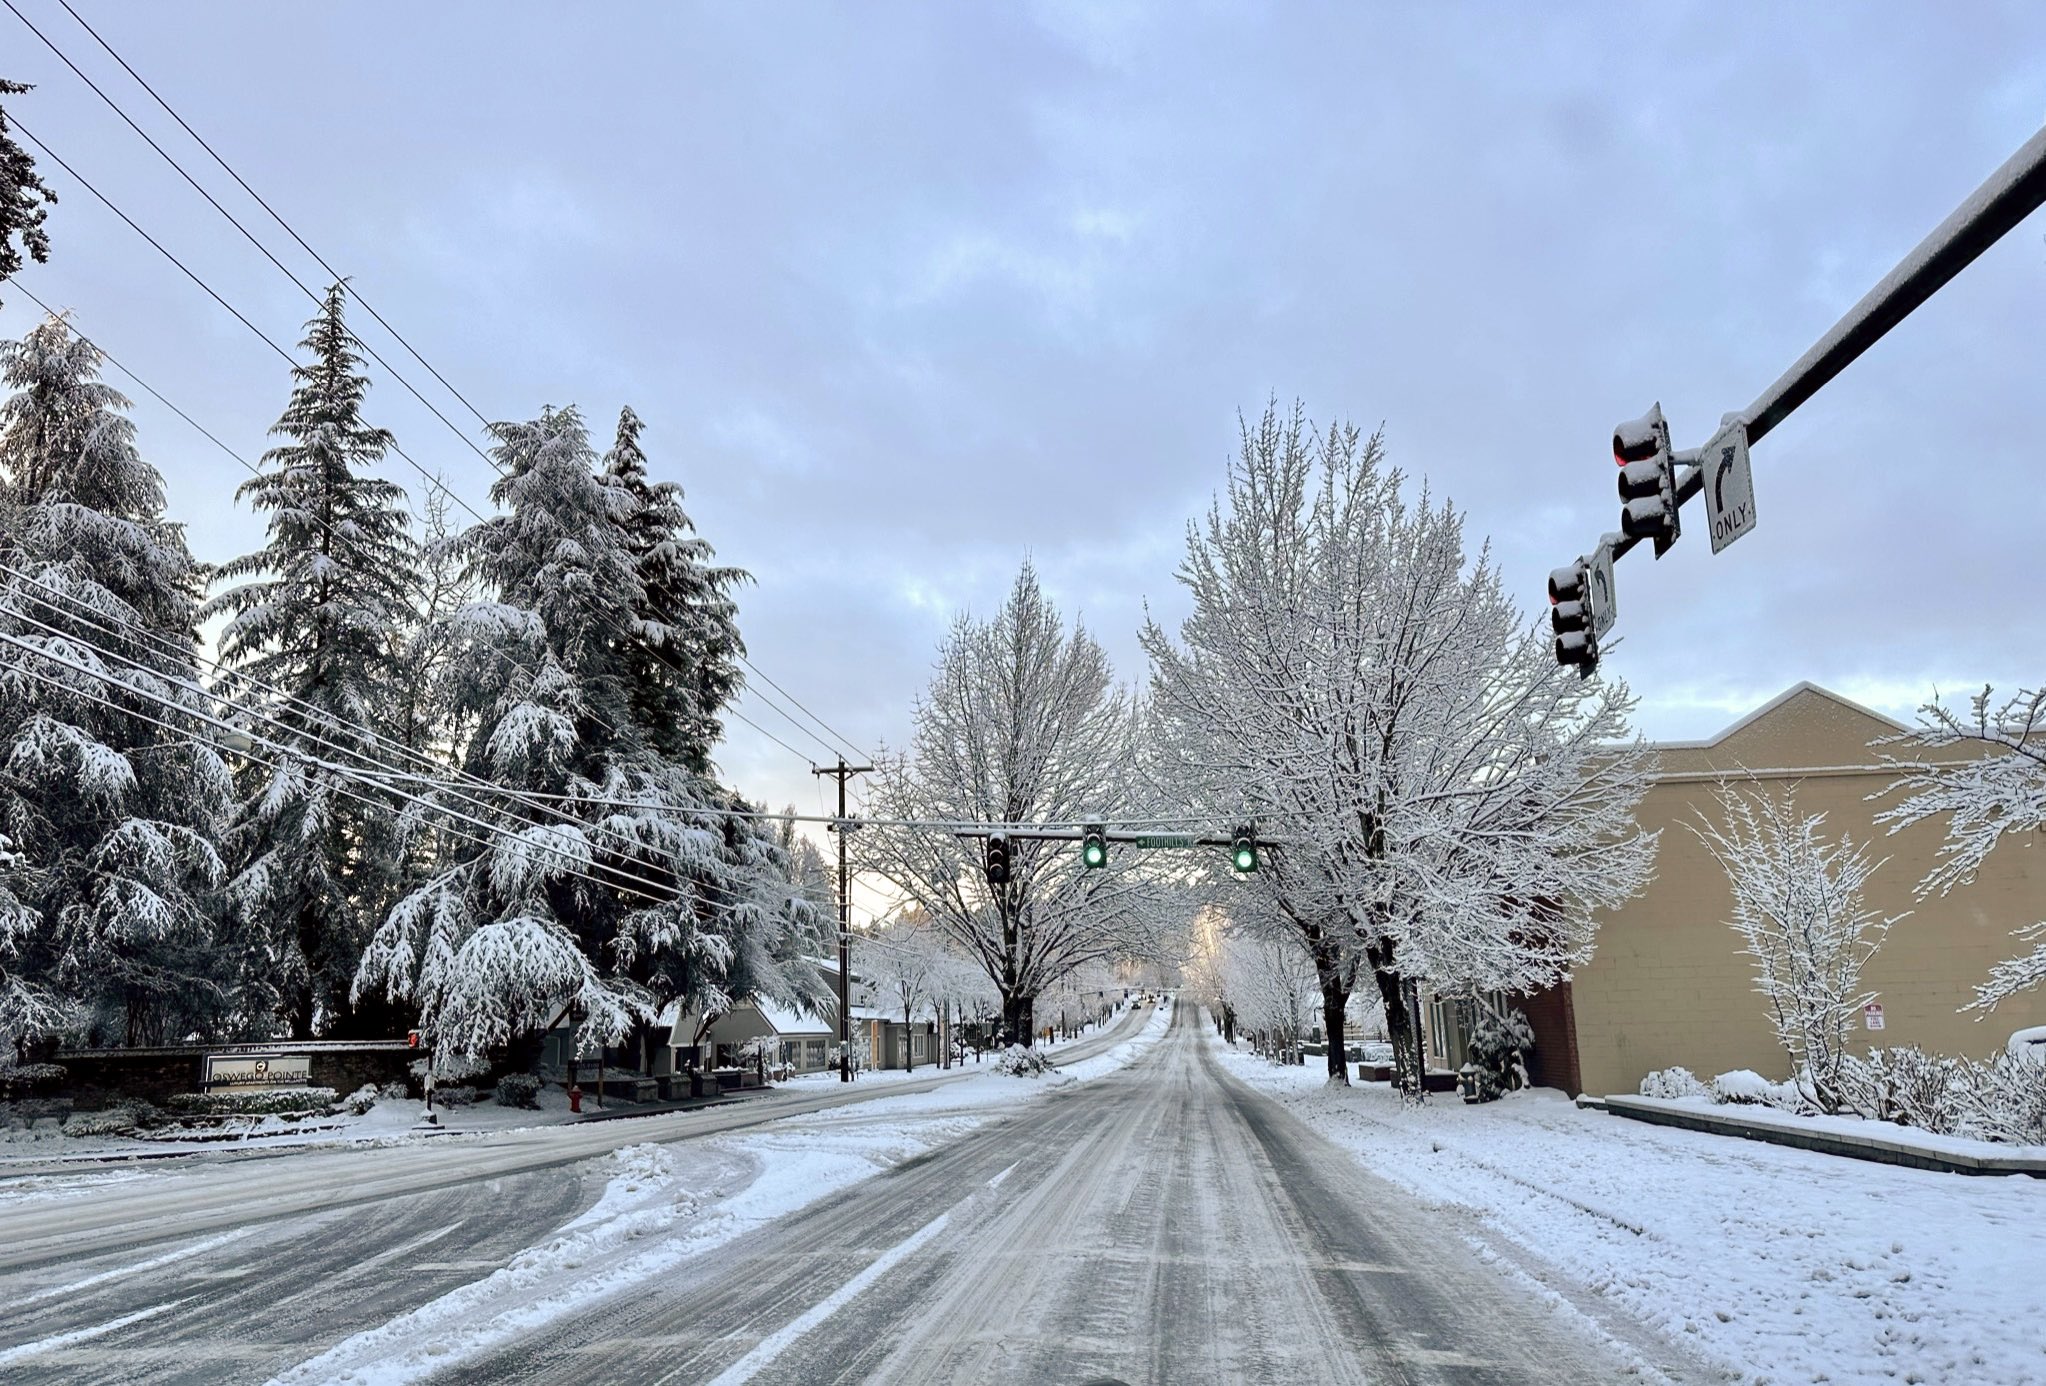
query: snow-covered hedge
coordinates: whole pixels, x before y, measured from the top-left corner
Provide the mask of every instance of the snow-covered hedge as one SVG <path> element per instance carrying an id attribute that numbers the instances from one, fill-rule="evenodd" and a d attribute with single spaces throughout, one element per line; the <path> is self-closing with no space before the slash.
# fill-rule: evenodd
<path id="1" fill-rule="evenodd" d="M 117 1104 L 102 1111 L 74 1114 L 65 1121 L 62 1129 L 64 1135 L 72 1137 L 95 1137 L 113 1135 L 134 1135 L 163 1123 L 163 1113 L 147 1102 L 131 1101 Z"/>
<path id="2" fill-rule="evenodd" d="M 10 1100 L 50 1091 L 61 1085 L 69 1074 L 63 1065 L 52 1063 L 33 1063 L 0 1069 L 0 1100 Z"/>
<path id="3" fill-rule="evenodd" d="M 1667 1069 L 1652 1071 L 1643 1078 L 1639 1086 L 1640 1096 L 1661 1099 L 1677 1099 L 1704 1096 L 1708 1090 L 1705 1084 L 1687 1068 L 1676 1066 Z"/>
<path id="4" fill-rule="evenodd" d="M 993 1067 L 995 1072 L 1012 1076 L 1035 1077 L 1051 1070 L 1052 1066 L 1048 1060 L 1034 1048 L 1011 1046 L 995 1060 Z"/>
<path id="5" fill-rule="evenodd" d="M 1487 1007 L 1481 1007 L 1474 1026 L 1468 1052 L 1470 1062 L 1475 1070 L 1475 1097 L 1481 1101 L 1495 1100 L 1506 1093 L 1528 1087 L 1528 1076 L 1524 1064 L 1525 1055 L 1535 1048 L 1531 1027 L 1524 1014 L 1515 1008 L 1499 1014 Z"/>
<path id="6" fill-rule="evenodd" d="M 540 1081 L 535 1075 L 519 1073 L 507 1075 L 499 1080 L 495 1089 L 495 1100 L 500 1107 L 535 1110 L 539 1108 L 538 1096 L 540 1089 Z"/>
<path id="7" fill-rule="evenodd" d="M 344 1100 L 341 1105 L 349 1114 L 358 1116 L 366 1114 L 380 1098 L 380 1092 L 375 1084 L 364 1084 Z"/>
<path id="8" fill-rule="evenodd" d="M 168 1100 L 172 1111 L 182 1115 L 300 1115 L 327 1110 L 337 1105 L 338 1095 L 334 1089 L 323 1086 L 241 1093 L 176 1094 Z"/>

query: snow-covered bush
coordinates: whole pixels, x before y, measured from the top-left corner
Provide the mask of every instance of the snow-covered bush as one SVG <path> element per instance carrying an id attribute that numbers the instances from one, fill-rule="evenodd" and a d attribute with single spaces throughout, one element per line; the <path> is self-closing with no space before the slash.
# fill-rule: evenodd
<path id="1" fill-rule="evenodd" d="M 1638 1091 L 1642 1097 L 1665 1099 L 1689 1098 L 1705 1095 L 1708 1090 L 1705 1084 L 1687 1068 L 1676 1066 L 1667 1069 L 1652 1071 L 1641 1080 Z"/>
<path id="2" fill-rule="evenodd" d="M 1012 1045 L 994 1061 L 994 1071 L 1011 1076 L 1035 1077 L 1051 1070 L 1052 1064 L 1036 1049 Z"/>
<path id="3" fill-rule="evenodd" d="M 341 1105 L 349 1114 L 359 1116 L 367 1113 L 379 1099 L 380 1093 L 375 1084 L 364 1084 L 345 1099 Z"/>
<path id="4" fill-rule="evenodd" d="M 394 1080 L 384 1084 L 378 1091 L 378 1095 L 381 1100 L 394 1101 L 406 1099 L 410 1094 L 410 1089 L 404 1081 Z"/>
<path id="5" fill-rule="evenodd" d="M 181 1115 L 302 1115 L 329 1110 L 337 1105 L 338 1095 L 334 1089 L 323 1086 L 240 1093 L 206 1093 L 173 1095 L 169 1100 L 170 1110 Z"/>
<path id="6" fill-rule="evenodd" d="M 474 1086 L 460 1085 L 444 1087 L 436 1085 L 434 1092 L 434 1100 L 437 1105 L 449 1107 L 460 1107 L 472 1105 L 477 1099 L 478 1091 Z"/>
<path id="7" fill-rule="evenodd" d="M 1535 1047 L 1531 1026 L 1522 1012 L 1510 1008 L 1501 1013 L 1481 1004 L 1473 1029 L 1468 1050 L 1469 1061 L 1475 1070 L 1475 1098 L 1480 1101 L 1495 1100 L 1506 1093 L 1529 1086 L 1523 1057 Z"/>
<path id="8" fill-rule="evenodd" d="M 1865 1116 L 1940 1134 L 1957 1134 L 1974 1107 L 1975 1066 L 1964 1059 L 1927 1053 L 1914 1046 L 1870 1050 L 1866 1058 L 1847 1057 L 1842 1067 L 1843 1093 L 1847 1106 Z"/>
<path id="9" fill-rule="evenodd" d="M 1716 1103 L 1727 1104 L 1765 1105 L 1789 1111 L 1801 1111 L 1808 1106 L 1795 1085 L 1787 1082 L 1771 1082 L 1752 1070 L 1735 1070 L 1717 1076 L 1711 1081 L 1710 1094 Z"/>
<path id="10" fill-rule="evenodd" d="M 62 1065 L 53 1063 L 32 1063 L 0 1070 L 0 1101 L 46 1093 L 62 1085 L 67 1076 L 67 1071 Z"/>
<path id="11" fill-rule="evenodd" d="M 495 1091 L 495 1100 L 500 1107 L 538 1110 L 539 1104 L 540 1081 L 535 1075 L 520 1073 L 507 1075 L 498 1081 Z"/>
<path id="12" fill-rule="evenodd" d="M 164 1115 L 148 1102 L 130 1101 L 120 1103 L 99 1112 L 74 1114 L 66 1120 L 62 1128 L 65 1135 L 75 1137 L 94 1137 L 112 1135 L 135 1135 L 161 1123 Z"/>
<path id="13" fill-rule="evenodd" d="M 2035 1060 L 2006 1053 L 1985 1064 L 1971 1065 L 1975 1081 L 1962 1133 L 1976 1138 L 2015 1144 L 2046 1145 L 2046 1073 Z"/>

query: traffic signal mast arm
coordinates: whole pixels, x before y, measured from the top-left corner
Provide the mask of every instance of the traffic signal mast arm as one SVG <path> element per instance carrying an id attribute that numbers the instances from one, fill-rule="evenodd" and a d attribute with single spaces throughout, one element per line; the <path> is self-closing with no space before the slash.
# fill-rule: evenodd
<path id="1" fill-rule="evenodd" d="M 1745 423 L 1747 442 L 1751 447 L 2046 200 L 2046 128 L 2035 134 L 1746 410 L 1723 421 Z M 1697 450 L 1672 454 L 1673 463 L 1689 465 L 1674 493 L 1677 509 L 1704 490 L 1704 475 Z M 1640 541 L 1634 535 L 1615 533 L 1604 536 L 1616 560 Z"/>

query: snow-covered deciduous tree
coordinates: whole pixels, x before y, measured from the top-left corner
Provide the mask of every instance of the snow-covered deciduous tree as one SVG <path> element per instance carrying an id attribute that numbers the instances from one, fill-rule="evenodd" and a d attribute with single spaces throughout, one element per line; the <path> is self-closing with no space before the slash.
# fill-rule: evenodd
<path id="1" fill-rule="evenodd" d="M 0 105 L 0 280 L 13 275 L 21 268 L 24 253 L 39 264 L 48 260 L 49 244 L 44 225 L 48 204 L 54 204 L 58 198 L 41 182 L 31 155 L 12 138 L 5 116 L 4 105 Z M 33 88 L 28 85 L 0 78 L 0 97 L 25 94 Z"/>
<path id="2" fill-rule="evenodd" d="M 1754 966 L 1757 991 L 1764 997 L 1773 1028 L 1801 1092 L 1824 1112 L 1840 1111 L 1843 1102 L 1842 1067 L 1860 1010 L 1872 997 L 1861 985 L 1862 971 L 1900 915 L 1890 917 L 1863 905 L 1863 888 L 1886 859 L 1875 859 L 1845 833 L 1829 839 L 1823 814 L 1799 815 L 1793 789 L 1773 792 L 1751 778 L 1745 783 L 1722 781 L 1717 792 L 1718 815 L 1699 812 L 1691 828 L 1725 870 L 1733 900 L 1732 924 Z"/>
<path id="3" fill-rule="evenodd" d="M 216 917 L 222 866 L 215 845 L 230 781 L 194 716 L 209 711 L 197 678 L 195 623 L 201 569 L 188 552 L 181 527 L 164 519 L 163 479 L 139 454 L 123 396 L 99 379 L 100 354 L 54 317 L 0 351 L 0 379 L 13 392 L 0 406 L 0 729 L 0 829 L 13 841 L 11 864 L 0 866 L 12 1024 L 40 1029 L 61 1003 L 82 1040 L 138 1044 L 241 1027 Z"/>
<path id="4" fill-rule="evenodd" d="M 698 774 L 709 774 L 711 750 L 721 737 L 720 711 L 739 689 L 738 659 L 743 653 L 733 592 L 749 578 L 743 570 L 714 564 L 714 548 L 698 534 L 682 505 L 682 489 L 676 482 L 651 482 L 640 440 L 645 425 L 629 407 L 619 417 L 613 449 L 604 458 L 604 482 L 627 502 L 615 520 L 623 532 L 640 591 L 632 613 L 634 638 L 622 651 L 634 714 L 656 752 Z"/>
<path id="5" fill-rule="evenodd" d="M 859 868 L 883 877 L 982 969 L 1003 997 L 1003 1026 L 1019 1040 L 1036 1031 L 1035 999 L 1051 982 L 1086 963 L 1141 950 L 1162 908 L 1159 883 L 1131 853 L 1122 854 L 1105 869 L 1083 870 L 1074 844 L 1019 837 L 1010 843 L 1011 879 L 991 887 L 983 870 L 983 842 L 941 830 L 889 825 L 906 819 L 966 824 L 1078 824 L 1097 814 L 1109 822 L 1129 816 L 1139 786 L 1135 763 L 1138 711 L 1130 694 L 1116 686 L 1104 651 L 1081 627 L 1068 631 L 1026 562 L 999 614 L 983 622 L 961 615 L 941 648 L 937 673 L 917 708 L 911 751 L 879 759 L 866 816 L 882 821 L 853 835 Z"/>
<path id="6" fill-rule="evenodd" d="M 860 996 L 883 1011 L 901 1015 L 906 1029 L 914 1025 L 922 1014 L 935 1012 L 938 988 L 943 985 L 946 951 L 942 940 L 924 923 L 900 915 L 876 922 L 872 927 L 855 931 L 851 941 L 852 969 L 858 980 Z M 914 1047 L 906 1044 L 904 1056 L 905 1068 L 914 1069 Z"/>
<path id="7" fill-rule="evenodd" d="M 1220 953 L 1220 985 L 1237 1027 L 1247 1034 L 1260 1051 L 1277 1057 L 1297 1048 L 1312 1027 L 1322 994 L 1314 961 L 1307 953 L 1296 933 L 1228 929 L 1223 934 Z"/>
<path id="8" fill-rule="evenodd" d="M 1203 862 L 1212 897 L 1238 927 L 1296 936 L 1317 969 L 1333 1083 L 1347 1082 L 1341 1051 L 1345 1011 L 1360 970 L 1372 975 L 1384 1001 L 1404 1093 L 1422 1091 L 1422 1050 L 1415 989 L 1522 991 L 1551 983 L 1591 952 L 1594 913 L 1634 894 L 1649 878 L 1655 841 L 1632 822 L 1650 767 L 1645 750 L 1627 740 L 1631 699 L 1623 686 L 1580 679 L 1554 662 L 1545 628 L 1526 619 L 1506 593 L 1488 551 L 1467 551 L 1461 515 L 1424 491 L 1409 504 L 1403 475 L 1385 464 L 1381 440 L 1340 424 L 1318 435 L 1297 407 L 1287 416 L 1272 407 L 1245 429 L 1225 493 L 1190 531 L 1179 577 L 1194 605 L 1175 638 L 1152 622 L 1141 637 L 1152 662 L 1152 710 L 1165 729 L 1154 772 L 1159 784 L 1218 827 L 1251 818 L 1273 842 L 1254 875 L 1236 879 L 1221 859 Z"/>
<path id="9" fill-rule="evenodd" d="M 1892 833 L 1936 815 L 1950 815 L 1939 861 L 1917 886 L 1919 898 L 1944 894 L 1971 880 L 1992 851 L 2010 835 L 2016 847 L 2030 848 L 2034 834 L 2046 826 L 2046 689 L 2022 690 L 1998 703 L 1990 686 L 1973 697 L 1969 714 L 1963 718 L 1936 701 L 1922 708 L 1920 727 L 1900 740 L 1935 755 L 1908 761 L 1885 757 L 1898 776 L 1885 794 L 1904 793 L 1903 800 L 1877 817 Z M 1968 1009 L 1992 1010 L 2001 1000 L 2046 983 L 2046 921 L 2028 921 L 2013 932 L 2016 939 L 2031 948 L 1995 966 Z"/>
<path id="10" fill-rule="evenodd" d="M 246 982 L 249 993 L 270 992 L 293 1037 L 390 1033 L 395 1018 L 373 1012 L 354 1025 L 349 990 L 362 949 L 396 887 L 398 803 L 362 790 L 360 777 L 336 766 L 378 766 L 387 758 L 377 740 L 401 735 L 402 685 L 419 673 L 401 658 L 418 573 L 404 491 L 371 473 L 393 441 L 361 416 L 368 384 L 345 320 L 345 287 L 331 285 L 301 344 L 313 359 L 293 368 L 294 390 L 272 434 L 285 440 L 264 455 L 262 472 L 240 486 L 236 495 L 265 517 L 267 543 L 216 570 L 217 592 L 201 613 L 231 617 L 219 636 L 223 659 L 232 669 L 221 688 L 250 729 L 281 748 L 273 759 L 254 761 L 240 777 L 241 801 L 225 840 L 232 873 L 229 894 L 246 930 L 264 940 L 264 971 Z"/>

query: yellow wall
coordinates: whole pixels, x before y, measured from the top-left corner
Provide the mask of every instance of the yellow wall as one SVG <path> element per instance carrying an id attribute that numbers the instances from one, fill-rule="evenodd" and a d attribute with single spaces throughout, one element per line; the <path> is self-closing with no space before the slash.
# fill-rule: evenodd
<path id="1" fill-rule="evenodd" d="M 2036 991 L 2007 1000 L 1992 1014 L 1959 1013 L 1995 963 L 2021 951 L 2010 930 L 2046 918 L 2046 849 L 2033 845 L 2036 835 L 2005 840 L 1973 883 L 1942 898 L 1915 900 L 1912 890 L 1933 864 L 1945 827 L 1932 821 L 1892 836 L 1871 820 L 1886 805 L 1865 801 L 1891 783 L 1867 742 L 1896 731 L 1895 725 L 1807 685 L 1709 745 L 1663 748 L 1662 775 L 1638 813 L 1642 825 L 1662 832 L 1654 881 L 1643 894 L 1601 920 L 1595 956 L 1572 978 L 1582 1085 L 1590 1093 L 1631 1093 L 1650 1070 L 1681 1064 L 1703 1077 L 1747 1067 L 1774 1078 L 1787 1077 L 1788 1063 L 1770 1031 L 1764 998 L 1754 989 L 1752 966 L 1730 924 L 1731 896 L 1723 870 L 1684 824 L 1716 809 L 1715 778 L 1753 770 L 1774 789 L 1794 785 L 1800 813 L 1825 812 L 1829 832 L 1845 831 L 1889 859 L 1869 883 L 1868 903 L 1888 914 L 1914 911 L 1895 926 L 1863 976 L 1885 1012 L 1882 1032 L 1856 1031 L 1856 1047 L 1904 1045 L 1986 1058 L 2018 1027 L 2046 1024 L 2046 994 Z"/>

